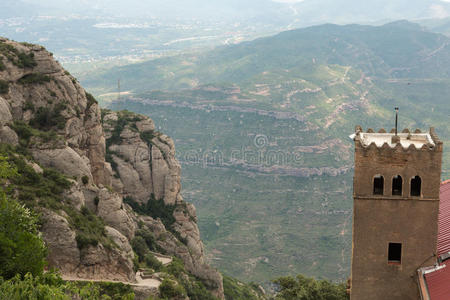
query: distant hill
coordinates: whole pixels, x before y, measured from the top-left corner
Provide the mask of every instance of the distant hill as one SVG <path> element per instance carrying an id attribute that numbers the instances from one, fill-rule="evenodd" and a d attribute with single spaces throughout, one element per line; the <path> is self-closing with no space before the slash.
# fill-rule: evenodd
<path id="1" fill-rule="evenodd" d="M 430 32 L 418 25 L 403 20 L 381 26 L 337 25 L 330 24 L 284 32 L 277 35 L 201 53 L 180 55 L 117 68 L 81 79 L 83 83 L 106 103 L 117 98 L 116 89 L 117 78 L 121 78 L 122 90 L 121 101 L 112 101 L 109 106 L 116 109 L 128 109 L 149 115 L 174 139 L 177 146 L 177 157 L 183 165 L 182 181 L 185 199 L 192 200 L 197 206 L 200 219 L 199 225 L 211 260 L 215 266 L 242 279 L 261 281 L 288 273 L 301 273 L 335 279 L 345 279 L 349 274 L 351 243 L 351 229 L 353 146 L 348 136 L 357 124 L 367 127 L 390 129 L 393 125 L 393 107 L 400 106 L 400 126 L 425 130 L 430 126 L 435 126 L 439 135 L 446 143 L 450 142 L 448 95 L 450 91 L 449 37 Z M 450 178 L 450 156 L 447 150 L 444 155 L 443 178 Z"/>
<path id="2" fill-rule="evenodd" d="M 206 84 L 230 84 L 246 82 L 257 78 L 263 71 L 281 72 L 289 70 L 307 77 L 314 66 L 327 65 L 351 66 L 360 70 L 368 76 L 380 76 L 388 78 L 423 78 L 448 76 L 450 72 L 450 39 L 440 34 L 429 32 L 416 24 L 405 21 L 400 21 L 379 27 L 355 25 L 338 26 L 330 24 L 283 32 L 278 35 L 236 45 L 220 47 L 213 51 L 191 55 L 182 55 L 113 69 L 103 74 L 97 74 L 83 79 L 88 86 L 106 86 L 118 78 L 122 78 L 123 88 L 142 92 L 154 89 L 171 89 L 188 88 Z M 288 78 L 291 74 L 279 75 Z M 111 84 L 110 91 L 115 88 Z"/>
<path id="3" fill-rule="evenodd" d="M 128 18 L 155 17 L 170 19 L 187 19 L 229 21 L 249 21 L 254 23 L 270 25 L 278 25 L 293 28 L 325 23 L 336 23 L 340 24 L 384 22 L 401 19 L 445 18 L 450 14 L 450 4 L 445 1 L 435 0 L 426 1 L 420 0 L 402 0 L 390 1 L 386 0 L 368 1 L 363 2 L 354 0 L 315 0 L 293 1 L 251 0 L 244 1 L 230 0 L 223 1 L 217 0 L 192 0 L 184 1 L 182 6 L 178 0 L 159 1 L 155 0 L 145 1 L 131 0 L 126 2 L 115 0 L 75 1 L 64 0 L 60 1 L 50 0 L 44 0 L 37 2 L 29 0 L 4 0 L 0 16 L 9 17 L 45 15 L 57 16 L 78 14 L 86 16 L 111 16 Z"/>

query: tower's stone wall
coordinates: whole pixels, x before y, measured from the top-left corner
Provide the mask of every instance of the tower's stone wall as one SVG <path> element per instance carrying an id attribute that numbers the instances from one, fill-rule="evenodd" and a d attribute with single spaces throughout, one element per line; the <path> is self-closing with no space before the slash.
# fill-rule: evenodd
<path id="1" fill-rule="evenodd" d="M 351 291 L 351 300 L 420 299 L 415 275 L 417 269 L 423 266 L 433 264 L 435 260 L 439 203 L 439 194 L 442 154 L 442 144 L 432 129 L 428 135 L 429 141 L 418 147 L 412 144 L 405 148 L 401 142 L 378 144 L 369 140 L 363 140 L 361 128 L 357 127 L 357 131 L 354 138 L 355 142 L 354 208 L 353 213 L 353 241 Z M 400 243 L 402 247 L 400 263 L 388 262 L 388 243 Z M 421 176 L 421 192 L 419 196 L 412 196 L 410 191 L 411 179 L 416 176 Z M 399 174 L 402 178 L 402 195 L 392 195 L 392 179 Z M 377 174 L 384 177 L 384 188 L 382 194 L 374 196 L 374 178 Z M 414 138 L 414 134 L 407 134 L 408 139 Z M 377 139 L 377 134 L 373 133 L 373 138 Z M 383 129 L 379 133 L 386 133 Z"/>

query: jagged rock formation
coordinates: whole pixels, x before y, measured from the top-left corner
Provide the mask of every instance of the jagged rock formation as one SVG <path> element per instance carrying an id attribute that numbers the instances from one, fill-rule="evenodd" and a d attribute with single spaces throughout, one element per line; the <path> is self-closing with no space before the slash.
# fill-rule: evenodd
<path id="1" fill-rule="evenodd" d="M 192 204 L 184 202 L 180 194 L 180 165 L 175 158 L 175 148 L 172 139 L 156 131 L 152 120 L 146 117 L 125 111 L 119 112 L 103 110 L 103 123 L 107 144 L 107 156 L 113 167 L 114 178 L 113 183 L 114 188 L 124 196 L 129 197 L 142 204 L 159 199 L 163 200 L 165 204 L 175 207 L 173 214 L 174 222 L 170 229 L 182 238 L 183 244 L 173 235 L 169 234 L 161 221 L 153 219 L 147 216 L 136 216 L 137 222 L 143 224 L 141 227 L 153 233 L 159 246 L 171 255 L 177 256 L 184 261 L 187 270 L 196 276 L 203 279 L 208 286 L 216 290 L 216 295 L 221 297 L 223 290 L 221 275 L 205 263 L 203 243 L 200 238 L 195 208 Z"/>
<path id="2" fill-rule="evenodd" d="M 195 208 L 190 204 L 184 203 L 180 193 L 180 165 L 174 157 L 175 150 L 173 140 L 155 131 L 153 121 L 146 117 L 126 112 L 101 111 L 95 99 L 84 91 L 79 83 L 53 59 L 52 55 L 40 46 L 18 43 L 0 38 L 0 142 L 12 144 L 26 149 L 41 166 L 54 168 L 71 178 L 72 186 L 65 193 L 63 202 L 81 213 L 86 208 L 106 222 L 105 233 L 113 246 L 101 243 L 80 247 L 75 228 L 70 224 L 67 212 L 43 209 L 44 224 L 41 231 L 49 248 L 49 264 L 59 269 L 63 275 L 74 278 L 114 280 L 133 282 L 135 278 L 133 263 L 134 254 L 130 244 L 138 229 L 146 229 L 154 235 L 161 249 L 182 259 L 187 270 L 204 281 L 218 298 L 223 298 L 222 275 L 205 263 L 203 247 L 196 222 Z M 161 220 L 139 214 L 123 201 L 124 197 L 141 204 L 162 199 L 165 204 L 173 208 L 173 223 L 167 228 Z"/>

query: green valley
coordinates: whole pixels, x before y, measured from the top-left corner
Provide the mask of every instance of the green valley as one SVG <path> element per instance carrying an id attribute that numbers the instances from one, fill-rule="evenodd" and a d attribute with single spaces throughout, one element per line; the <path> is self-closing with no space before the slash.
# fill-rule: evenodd
<path id="1" fill-rule="evenodd" d="M 351 243 L 352 189 L 352 142 L 348 137 L 358 125 L 390 129 L 393 125 L 393 107 L 400 106 L 400 127 L 425 130 L 433 125 L 446 145 L 450 142 L 450 106 L 447 96 L 450 92 L 450 39 L 443 35 L 429 32 L 418 25 L 403 21 L 377 27 L 354 25 L 325 25 L 284 32 L 275 36 L 218 48 L 211 51 L 180 55 L 112 69 L 80 77 L 83 84 L 111 109 L 125 109 L 149 115 L 162 130 L 173 138 L 177 147 L 177 157 L 182 164 L 183 198 L 196 204 L 200 229 L 211 263 L 227 274 L 248 281 L 264 282 L 281 275 L 302 273 L 307 275 L 343 281 L 349 276 Z M 450 179 L 450 151 L 444 153 L 443 179 Z M 121 100 L 117 102 L 116 85 L 118 77 L 122 84 Z"/>

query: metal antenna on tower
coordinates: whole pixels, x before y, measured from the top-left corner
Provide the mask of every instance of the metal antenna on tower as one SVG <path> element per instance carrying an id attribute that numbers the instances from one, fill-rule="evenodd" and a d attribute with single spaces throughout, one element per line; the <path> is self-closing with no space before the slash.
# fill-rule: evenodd
<path id="1" fill-rule="evenodd" d="M 396 114 L 395 123 L 395 136 L 397 136 L 398 132 L 398 116 L 399 108 L 397 107 L 395 107 Z"/>

